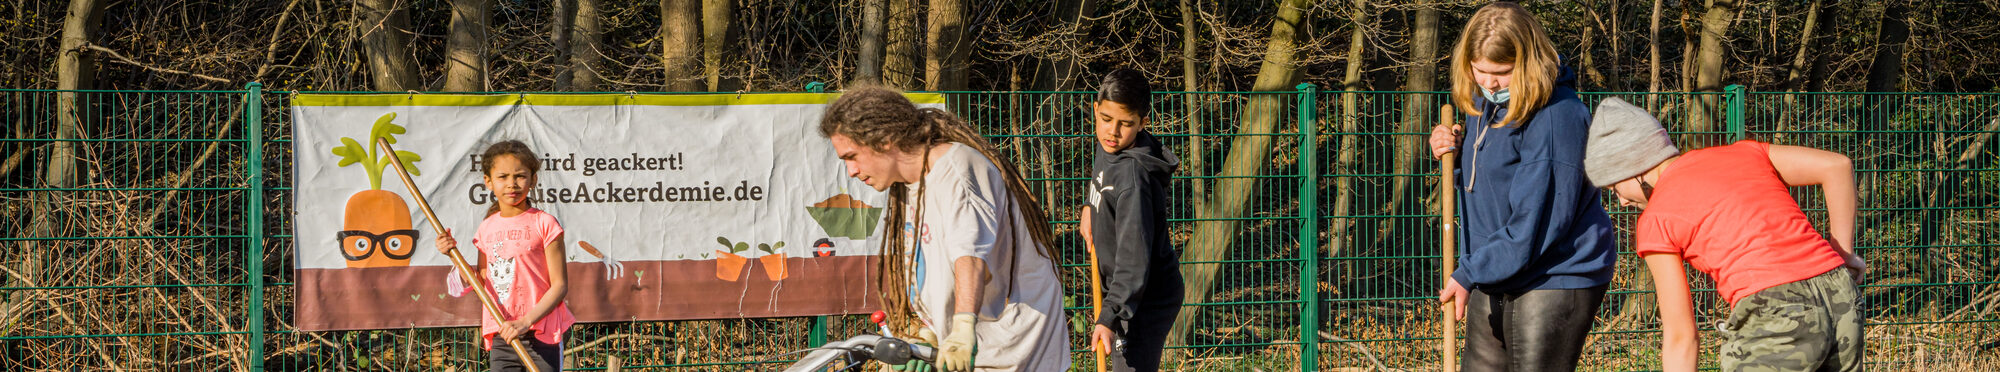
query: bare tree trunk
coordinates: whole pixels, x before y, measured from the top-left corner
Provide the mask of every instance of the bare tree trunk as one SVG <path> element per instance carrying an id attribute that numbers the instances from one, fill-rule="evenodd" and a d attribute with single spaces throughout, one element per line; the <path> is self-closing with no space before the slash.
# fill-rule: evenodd
<path id="1" fill-rule="evenodd" d="M 1408 59 L 1410 64 L 1403 90 L 1411 92 L 1427 92 L 1434 89 L 1439 39 L 1439 13 L 1433 4 L 1421 3 L 1416 8 L 1414 23 L 1411 27 Z M 1414 174 L 1420 162 L 1428 161 L 1429 152 L 1423 146 L 1424 139 L 1422 135 L 1397 135 L 1395 157 L 1391 174 L 1396 174 L 1391 188 L 1390 201 L 1384 206 L 1390 214 L 1399 214 L 1408 195 L 1410 186 L 1417 178 L 1402 175 Z M 1429 113 L 1436 112 L 1431 93 L 1411 93 L 1405 95 L 1402 110 L 1402 122 L 1398 131 L 1405 133 L 1427 133 L 1436 121 Z M 1395 231 L 1397 224 L 1394 220 L 1384 220 L 1381 229 L 1385 238 L 1399 236 Z"/>
<path id="2" fill-rule="evenodd" d="M 1216 182 L 1216 191 L 1209 202 L 1201 207 L 1209 220 L 1197 222 L 1193 237 L 1185 248 L 1184 261 L 1206 262 L 1220 260 L 1229 252 L 1241 230 L 1238 218 L 1243 215 L 1257 182 L 1254 176 L 1260 175 L 1271 161 L 1271 136 L 1245 135 L 1233 139 L 1220 176 L 1225 177 Z M 1302 26 L 1304 9 L 1310 9 L 1314 0 L 1286 0 L 1273 17 L 1271 34 L 1252 90 L 1263 92 L 1284 92 L 1297 83 L 1296 48 L 1306 31 Z M 1285 101 L 1294 96 L 1278 94 L 1258 94 L 1253 96 L 1243 112 L 1238 132 L 1248 134 L 1271 133 L 1289 112 Z M 1209 303 L 1209 294 L 1215 281 L 1218 267 L 1210 263 L 1184 267 L 1186 282 L 1185 302 L 1190 303 Z M 1182 345 L 1197 312 L 1180 312 L 1166 342 L 1168 346 Z"/>
<path id="3" fill-rule="evenodd" d="M 1811 65 L 1808 71 L 1803 90 L 1807 92 L 1817 92 L 1826 91 L 1825 86 L 1828 80 L 1828 76 L 1831 72 L 1828 53 L 1815 53 L 1812 58 Z M 1848 10 L 1840 5 L 1840 1 L 1836 0 L 1822 5 L 1821 18 L 1819 22 L 1822 26 L 1825 37 L 1833 37 L 1842 29 L 1836 26 L 1842 24 L 1842 14 Z"/>
<path id="4" fill-rule="evenodd" d="M 77 183 L 81 164 L 77 156 L 77 143 L 62 140 L 82 138 L 78 93 L 66 91 L 92 88 L 95 78 L 95 62 L 86 48 L 97 35 L 106 3 L 96 0 L 71 0 L 66 14 L 55 66 L 58 81 L 56 88 L 64 91 L 56 94 L 57 127 L 53 137 L 59 141 L 49 144 L 41 182 L 36 187 L 56 189 L 74 187 Z M 26 237 L 54 237 L 68 232 L 67 215 L 63 213 L 57 192 L 42 191 L 34 193 Z M 46 243 L 30 241 L 19 248 L 23 258 L 14 269 L 29 281 L 41 282 L 43 259 L 51 250 L 34 246 Z M 7 291 L 7 300 L 0 312 L 18 309 L 34 291 Z M 0 325 L 9 326 L 26 314 L 0 313 Z"/>
<path id="5" fill-rule="evenodd" d="M 1187 162 L 1188 175 L 1198 177 L 1205 175 L 1206 165 L 1202 134 L 1205 129 L 1200 116 L 1200 103 L 1205 98 L 1192 94 L 1183 96 L 1187 126 L 1187 133 L 1191 135 L 1188 142 L 1188 152 L 1181 157 Z M 1195 22 L 1195 11 L 1188 0 L 1180 0 L 1178 6 L 1181 18 L 1183 92 L 1199 92 L 1198 79 L 1199 71 L 1194 57 L 1197 52 L 1197 39 Z M 1201 178 L 1190 179 L 1192 190 L 1192 202 L 1196 205 L 1206 204 L 1208 197 L 1206 183 Z M 1201 208 L 1196 208 L 1195 218 L 1202 218 Z"/>
<path id="6" fill-rule="evenodd" d="M 1357 224 L 1353 216 L 1358 215 L 1354 200 L 1353 177 L 1343 176 L 1352 174 L 1360 152 L 1358 136 L 1352 134 L 1361 132 L 1360 94 L 1354 91 L 1367 90 L 1362 79 L 1362 70 L 1367 60 L 1364 56 L 1370 19 L 1367 15 L 1369 7 L 1365 0 L 1354 0 L 1351 17 L 1350 46 L 1346 55 L 1346 66 L 1341 90 L 1348 92 L 1341 95 L 1341 122 L 1339 132 L 1343 134 L 1335 154 L 1336 160 L 1333 165 L 1335 201 L 1332 211 L 1339 218 L 1328 218 L 1327 231 L 1331 232 L 1331 237 L 1322 243 L 1327 248 L 1322 257 L 1334 257 L 1348 252 L 1350 247 L 1356 245 L 1353 230 Z M 1314 132 L 1310 138 L 1317 140 L 1322 136 Z M 1320 247 L 1301 247 L 1301 249 L 1320 249 Z M 1301 208 L 1312 208 L 1318 206 L 1301 206 Z M 1305 171 L 1316 172 L 1320 170 L 1311 169 Z"/>
<path id="7" fill-rule="evenodd" d="M 899 89 L 913 89 L 918 87 L 916 78 L 919 74 L 918 62 L 920 58 L 917 46 L 917 12 L 911 8 L 911 0 L 888 0 L 886 40 L 886 44 L 882 70 L 884 84 Z"/>
<path id="8" fill-rule="evenodd" d="M 735 0 L 703 0 L 701 7 L 703 36 L 702 40 L 703 54 L 703 61 L 708 91 L 718 91 L 733 90 L 733 87 L 724 87 L 722 79 L 723 65 L 727 57 L 733 54 L 728 52 L 734 39 L 736 30 L 735 17 Z"/>
<path id="9" fill-rule="evenodd" d="M 572 79 L 572 89 L 579 91 L 596 91 L 601 80 L 599 68 L 603 55 L 601 50 L 603 33 L 601 16 L 599 12 L 599 0 L 576 0 L 576 6 L 572 38 L 570 67 Z"/>
<path id="10" fill-rule="evenodd" d="M 572 36 L 575 31 L 573 25 L 575 18 L 574 0 L 552 0 L 552 19 L 549 32 L 553 55 L 553 64 L 558 67 L 555 72 L 553 87 L 553 91 L 566 91 L 571 90 L 574 77 L 571 58 L 571 46 Z"/>
<path id="11" fill-rule="evenodd" d="M 1898 1 L 1891 1 L 1880 21 L 1880 30 L 1877 38 L 1875 55 L 1867 76 L 1866 89 L 1870 92 L 1891 92 L 1900 91 L 1902 76 L 1902 63 L 1903 55 L 1909 36 L 1909 27 L 1907 17 L 1908 7 L 1905 3 Z"/>
<path id="12" fill-rule="evenodd" d="M 967 34 L 965 3 L 963 0 L 934 0 L 929 5 L 929 14 L 926 36 L 925 62 L 926 68 L 925 81 L 926 89 L 931 91 L 962 90 L 965 86 L 965 63 L 971 51 Z"/>
<path id="13" fill-rule="evenodd" d="M 1041 67 L 1037 69 L 1033 90 L 1042 91 L 1069 91 L 1088 84 L 1079 84 L 1079 76 L 1082 64 L 1076 51 L 1063 50 L 1055 53 L 1056 57 L 1041 61 Z M 1068 46 L 1077 44 L 1069 41 L 1085 37 L 1094 23 L 1092 19 L 1098 2 L 1094 0 L 1073 0 L 1060 3 L 1058 11 L 1059 23 L 1051 33 L 1062 35 L 1060 40 L 1066 40 L 1055 44 Z"/>
<path id="14" fill-rule="evenodd" d="M 1722 90 L 1723 66 L 1728 47 L 1723 42 L 1729 28 L 1736 18 L 1736 7 L 1740 6 L 1737 0 L 1709 0 L 1706 12 L 1702 18 L 1699 55 L 1695 71 L 1696 79 L 1695 91 L 1704 92 L 1718 92 Z M 1714 112 L 1720 102 L 1716 95 L 1703 95 L 1700 100 L 1702 104 L 1692 110 L 1691 131 L 1708 132 L 1719 130 L 1722 126 Z M 1704 147 L 1721 144 L 1724 136 L 1712 134 L 1697 135 L 1696 147 Z"/>
<path id="15" fill-rule="evenodd" d="M 1681 60 L 1678 64 L 1679 85 L 1677 89 L 1678 92 L 1694 92 L 1695 63 L 1698 59 L 1696 47 L 1698 43 L 1694 37 L 1700 32 L 1690 31 L 1686 25 L 1693 24 L 1690 18 L 1690 8 L 1694 6 L 1692 2 L 1683 1 L 1682 6 L 1679 25 L 1683 32 L 1683 52 L 1680 56 Z M 1666 111 L 1683 110 L 1695 111 L 1697 100 L 1691 95 L 1680 95 L 1679 105 L 1665 108 Z"/>
<path id="16" fill-rule="evenodd" d="M 355 14 L 358 19 L 355 31 L 362 47 L 362 55 L 368 60 L 372 85 L 376 91 L 401 91 L 419 89 L 423 86 L 418 81 L 410 60 L 411 55 L 407 49 L 409 20 L 405 4 L 398 0 L 355 0 Z"/>
<path id="17" fill-rule="evenodd" d="M 703 91 L 702 73 L 698 56 L 701 46 L 700 0 L 661 0 L 662 16 L 661 36 L 663 48 L 662 55 L 666 85 L 665 89 L 669 91 L 686 92 Z"/>
<path id="18" fill-rule="evenodd" d="M 883 55 L 886 51 L 884 43 L 886 22 L 886 5 L 885 0 L 862 0 L 861 33 L 860 31 L 855 83 L 880 83 L 882 79 L 882 69 Z"/>
<path id="19" fill-rule="evenodd" d="M 1801 91 L 1806 84 L 1805 80 L 1810 66 L 1809 62 L 1817 40 L 1822 2 L 1816 0 L 1804 5 L 1808 8 L 1806 18 L 1801 30 L 1799 47 L 1787 68 L 1786 78 L 1784 84 L 1787 91 L 1795 93 Z M 1784 110 L 1786 117 L 1776 123 L 1776 130 L 1773 136 L 1774 140 L 1783 138 L 1787 136 L 1787 132 L 1793 123 L 1798 117 L 1793 110 Z M 1784 107 L 1797 107 L 1797 98 L 1795 94 L 1789 94 L 1784 97 Z"/>
<path id="20" fill-rule="evenodd" d="M 453 92 L 485 91 L 490 90 L 487 73 L 488 69 L 486 54 L 492 5 L 492 0 L 451 0 L 452 11 L 446 49 L 446 77 L 443 90 Z"/>
<path id="21" fill-rule="evenodd" d="M 1658 113 L 1659 109 L 1657 97 L 1661 87 L 1661 71 L 1659 31 L 1662 6 L 1665 0 L 1654 0 L 1651 13 L 1649 27 L 1649 80 L 1647 102 L 1648 111 Z"/>
<path id="22" fill-rule="evenodd" d="M 1800 34 L 1800 45 L 1787 69 L 1786 87 L 1788 91 L 1799 92 L 1806 84 L 1805 80 L 1808 72 L 1810 59 L 1817 40 L 1822 1 L 1816 0 L 1807 4 L 1808 10 L 1803 28 Z M 1794 107 L 1789 104 L 1785 107 Z"/>
<path id="23" fill-rule="evenodd" d="M 1597 66 L 1593 51 L 1597 35 L 1606 31 L 1600 27 L 1602 23 L 1596 21 L 1601 19 L 1595 6 L 1595 1 L 1586 0 L 1579 5 L 1584 8 L 1587 18 L 1584 22 L 1584 32 L 1580 35 L 1581 41 L 1578 54 L 1581 53 L 1580 68 L 1581 82 L 1580 87 L 1601 87 L 1606 80 Z M 1612 59 L 1616 59 L 1614 54 Z"/>

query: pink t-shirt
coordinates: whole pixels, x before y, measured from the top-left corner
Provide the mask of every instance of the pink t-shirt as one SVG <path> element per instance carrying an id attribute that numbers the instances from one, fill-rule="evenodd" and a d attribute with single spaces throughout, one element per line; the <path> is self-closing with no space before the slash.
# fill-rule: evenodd
<path id="1" fill-rule="evenodd" d="M 551 287 L 545 247 L 563 236 L 564 230 L 553 216 L 538 209 L 531 208 L 513 217 L 503 217 L 497 213 L 490 215 L 481 222 L 473 243 L 480 253 L 485 264 L 485 278 L 491 294 L 506 316 L 519 317 L 527 314 Z M 575 322 L 573 315 L 567 308 L 565 300 L 532 326 L 537 340 L 550 344 L 560 344 L 561 337 Z M 491 350 L 493 338 L 499 333 L 498 321 L 489 314 L 482 317 L 481 333 L 487 349 Z"/>

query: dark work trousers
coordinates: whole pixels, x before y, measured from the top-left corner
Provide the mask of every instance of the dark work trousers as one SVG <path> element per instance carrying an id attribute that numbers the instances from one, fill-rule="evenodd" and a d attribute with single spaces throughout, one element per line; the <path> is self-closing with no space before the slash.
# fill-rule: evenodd
<path id="1" fill-rule="evenodd" d="M 1146 305 L 1134 312 L 1134 317 L 1124 324 L 1126 332 L 1123 336 L 1123 347 L 1114 346 L 1109 359 L 1113 370 L 1119 372 L 1142 371 L 1151 372 L 1160 370 L 1164 344 L 1182 305 L 1181 296 L 1182 289 L 1177 276 L 1172 283 L 1159 283 L 1158 287 L 1148 288 L 1147 292 L 1154 292 L 1153 288 L 1159 288 L 1161 293 L 1172 293 L 1169 298 Z"/>
<path id="2" fill-rule="evenodd" d="M 523 346 L 527 346 L 532 361 L 539 371 L 548 372 L 558 372 L 561 365 L 561 345 L 543 343 L 530 335 L 523 338 Z M 504 372 L 527 371 L 526 367 L 514 349 L 496 336 L 489 354 L 490 370 L 494 372 Z"/>
<path id="3" fill-rule="evenodd" d="M 1516 293 L 1499 293 L 1491 294 L 1476 290 L 1469 291 L 1466 313 L 1466 347 L 1461 359 L 1461 370 L 1469 372 L 1498 371 L 1519 372 L 1574 371 L 1581 353 L 1581 349 L 1606 293 L 1607 285 L 1584 289 L 1556 290 L 1533 290 Z"/>

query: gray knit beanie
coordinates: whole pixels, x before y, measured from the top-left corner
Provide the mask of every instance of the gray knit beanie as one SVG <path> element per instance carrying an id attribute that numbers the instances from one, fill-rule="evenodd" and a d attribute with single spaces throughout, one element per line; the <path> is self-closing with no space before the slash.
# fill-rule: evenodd
<path id="1" fill-rule="evenodd" d="M 1605 187 L 1639 175 L 1679 153 L 1659 121 L 1644 110 L 1618 98 L 1606 98 L 1598 104 L 1590 127 L 1584 157 L 1584 172 L 1596 187 Z"/>

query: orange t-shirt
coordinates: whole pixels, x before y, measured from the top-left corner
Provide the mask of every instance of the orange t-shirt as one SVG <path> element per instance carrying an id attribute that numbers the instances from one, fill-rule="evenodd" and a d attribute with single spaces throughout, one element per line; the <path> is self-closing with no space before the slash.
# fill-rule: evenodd
<path id="1" fill-rule="evenodd" d="M 480 223 L 474 243 L 486 265 L 485 280 L 499 307 L 510 317 L 525 316 L 552 286 L 545 251 L 546 246 L 562 236 L 564 230 L 553 216 L 538 209 L 531 208 L 513 217 L 503 217 L 497 213 L 490 215 Z M 575 321 L 565 302 L 559 304 L 532 326 L 537 340 L 549 344 L 560 344 L 563 335 Z M 481 310 L 483 317 L 481 331 L 487 349 L 491 349 L 492 340 L 499 331 L 499 322 L 486 312 Z"/>
<path id="2" fill-rule="evenodd" d="M 1812 277 L 1843 265 L 1845 261 L 1812 225 L 1769 160 L 1769 144 L 1746 140 L 1731 144 L 1686 152 L 1663 172 L 1635 228 L 1636 251 L 1640 256 L 1656 253 L 1679 253 L 1691 266 L 1715 279 L 1717 290 L 1732 306 L 1739 300 L 1767 288 Z"/>

